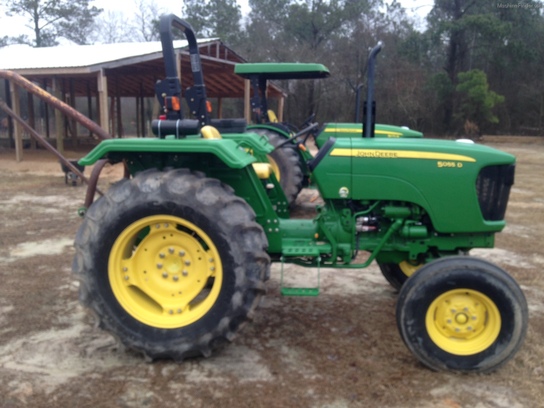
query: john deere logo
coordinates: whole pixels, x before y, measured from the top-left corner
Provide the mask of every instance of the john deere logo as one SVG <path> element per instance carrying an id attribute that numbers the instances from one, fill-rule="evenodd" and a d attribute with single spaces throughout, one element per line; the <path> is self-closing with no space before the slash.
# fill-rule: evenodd
<path id="1" fill-rule="evenodd" d="M 347 198 L 349 194 L 349 189 L 346 187 L 341 187 L 339 190 L 339 196 L 342 198 Z"/>

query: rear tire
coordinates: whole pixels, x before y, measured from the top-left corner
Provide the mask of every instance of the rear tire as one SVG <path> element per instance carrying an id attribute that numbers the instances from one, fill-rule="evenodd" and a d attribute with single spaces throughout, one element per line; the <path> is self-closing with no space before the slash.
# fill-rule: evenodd
<path id="1" fill-rule="evenodd" d="M 112 187 L 107 194 L 91 206 L 76 236 L 76 252 L 72 270 L 80 281 L 80 301 L 97 315 L 100 327 L 113 334 L 128 348 L 141 352 L 151 359 L 170 358 L 177 360 L 200 355 L 209 356 L 213 350 L 233 339 L 235 334 L 257 306 L 264 291 L 264 281 L 268 278 L 270 261 L 266 251 L 267 241 L 261 227 L 254 222 L 255 214 L 245 201 L 235 196 L 230 187 L 186 170 L 173 170 L 166 172 L 147 170 L 130 179 L 124 179 Z"/>
<path id="2" fill-rule="evenodd" d="M 402 338 L 407 346 L 422 363 L 435 370 L 445 370 L 461 372 L 488 372 L 496 369 L 512 358 L 522 345 L 527 329 L 528 313 L 526 301 L 522 291 L 512 277 L 499 267 L 481 259 L 463 256 L 439 258 L 425 265 L 406 281 L 400 292 L 397 307 L 397 323 Z"/>
<path id="3" fill-rule="evenodd" d="M 289 205 L 293 205 L 297 197 L 303 186 L 303 172 L 301 166 L 299 155 L 294 144 L 285 144 L 268 155 L 271 165 L 287 199 Z M 256 128 L 250 131 L 261 135 L 266 136 L 270 144 L 275 147 L 286 140 L 285 138 L 272 130 Z"/>

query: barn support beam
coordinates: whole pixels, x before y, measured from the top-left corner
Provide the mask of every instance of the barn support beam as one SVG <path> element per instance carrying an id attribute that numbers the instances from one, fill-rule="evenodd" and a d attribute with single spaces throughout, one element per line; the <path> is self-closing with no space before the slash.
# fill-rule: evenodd
<path id="1" fill-rule="evenodd" d="M 23 143 L 22 138 L 23 134 L 23 130 L 20 124 L 16 122 L 14 125 L 14 136 L 16 156 L 16 161 L 20 163 L 23 159 Z M 10 86 L 12 109 L 15 114 L 19 116 L 21 112 L 20 105 L 20 89 L 15 83 L 11 82 Z"/>
<path id="2" fill-rule="evenodd" d="M 86 84 L 87 102 L 88 116 L 90 120 L 93 120 L 92 101 L 91 85 L 89 81 L 88 80 Z M 93 134 L 89 129 L 89 137 L 91 137 L 92 139 Z"/>
<path id="3" fill-rule="evenodd" d="M 32 94 L 28 93 L 27 96 L 27 102 L 28 122 L 29 126 L 33 128 L 34 130 L 36 127 L 35 113 L 34 104 L 34 99 Z M 35 139 L 31 137 L 31 148 L 35 150 L 39 147 L 38 146 Z"/>
<path id="4" fill-rule="evenodd" d="M 251 123 L 252 118 L 251 109 L 250 98 L 251 100 L 251 85 L 250 80 L 244 79 L 244 117 L 247 122 L 247 123 Z"/>
<path id="5" fill-rule="evenodd" d="M 99 115 L 100 125 L 106 132 L 110 133 L 109 125 L 108 98 L 108 93 L 107 78 L 103 69 L 102 68 L 99 72 L 97 79 L 98 95 Z"/>
<path id="6" fill-rule="evenodd" d="M 60 154 L 64 154 L 64 119 L 62 114 L 57 108 L 54 113 L 55 113 L 55 118 L 56 138 L 57 144 L 56 142 L 56 147 Z M 62 95 L 61 86 L 57 77 L 53 77 L 53 86 L 52 88 L 53 92 L 53 96 L 62 101 L 63 101 Z"/>

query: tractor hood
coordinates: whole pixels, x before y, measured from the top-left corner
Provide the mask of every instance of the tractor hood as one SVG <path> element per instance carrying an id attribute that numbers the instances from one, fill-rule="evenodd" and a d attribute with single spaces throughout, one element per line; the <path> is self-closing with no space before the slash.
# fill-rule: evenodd
<path id="1" fill-rule="evenodd" d="M 316 139 L 318 146 L 322 146 L 328 138 L 332 137 L 339 138 L 354 137 L 363 136 L 364 125 L 360 123 L 327 123 Z M 375 138 L 421 138 L 424 136 L 421 132 L 410 129 L 408 127 L 383 124 L 375 124 Z"/>
<path id="2" fill-rule="evenodd" d="M 338 138 L 314 170 L 312 177 L 318 185 L 324 199 L 379 200 L 389 200 L 411 202 L 420 206 L 430 215 L 437 230 L 445 233 L 499 231 L 504 227 L 504 213 L 514 174 L 515 157 L 507 153 L 485 146 L 472 143 L 429 139 L 349 138 Z"/>

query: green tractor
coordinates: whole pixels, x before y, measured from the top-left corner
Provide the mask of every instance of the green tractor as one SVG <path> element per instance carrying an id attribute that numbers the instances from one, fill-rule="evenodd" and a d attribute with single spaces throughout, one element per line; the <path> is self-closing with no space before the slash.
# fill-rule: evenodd
<path id="1" fill-rule="evenodd" d="M 311 127 L 316 115 L 312 113 L 299 128 L 287 122 L 279 122 L 276 114 L 269 106 L 267 95 L 268 82 L 274 80 L 302 80 L 327 78 L 330 74 L 328 69 L 322 64 L 310 63 L 245 63 L 235 65 L 235 73 L 251 82 L 252 96 L 250 102 L 253 114 L 253 124 L 247 127 L 248 131 L 266 136 L 273 146 L 282 148 L 274 159 L 273 164 L 277 169 L 276 173 L 290 203 L 294 202 L 301 188 L 311 186 L 310 173 L 305 163 L 313 157 L 306 146 L 307 137 L 312 136 L 318 149 L 322 147 L 330 137 L 340 138 L 347 137 L 362 137 L 366 120 L 361 124 L 358 119 L 360 110 L 359 103 L 356 103 L 355 123 L 326 123 L 321 128 Z M 398 138 L 402 137 L 417 138 L 423 137 L 422 133 L 405 127 L 372 123 L 372 129 L 376 137 Z M 382 46 L 378 46 L 369 54 L 367 87 L 368 91 L 367 101 L 373 100 L 374 70 L 375 59 Z M 357 93 L 357 101 L 359 100 L 360 86 Z M 365 106 L 365 119 L 368 111 Z"/>
<path id="2" fill-rule="evenodd" d="M 75 240 L 74 274 L 80 282 L 80 300 L 96 314 L 101 328 L 113 334 L 123 345 L 152 359 L 169 358 L 180 361 L 190 357 L 211 355 L 214 350 L 231 341 L 254 312 L 265 292 L 271 262 L 312 268 L 363 269 L 375 261 L 382 265 L 408 265 L 420 267 L 401 285 L 395 315 L 402 340 L 418 359 L 432 369 L 480 373 L 496 369 L 512 358 L 521 346 L 526 333 L 528 314 L 525 297 L 514 279 L 495 264 L 467 255 L 472 248 L 493 248 L 495 234 L 505 227 L 504 217 L 515 170 L 515 156 L 478 144 L 421 139 L 356 137 L 329 138 L 306 164 L 324 202 L 311 219 L 292 218 L 285 202 L 285 195 L 266 158 L 275 148 L 267 140 L 248 133 L 221 133 L 214 125 L 183 118 L 167 107 L 179 105 L 168 96 L 164 99 L 167 115 L 154 124 L 158 137 L 149 139 L 113 139 L 102 142 L 78 163 L 88 166 L 102 159 L 114 163 L 124 163 L 128 174 L 89 206 Z M 160 25 L 181 29 L 187 37 L 193 35 L 190 25 L 174 15 L 162 16 Z M 282 295 L 317 296 L 319 287 L 282 287 Z M 181 89 L 177 74 L 161 83 Z M 192 57 L 193 68 L 199 70 L 200 59 Z M 357 255 L 362 251 L 369 255 L 364 262 Z"/>

